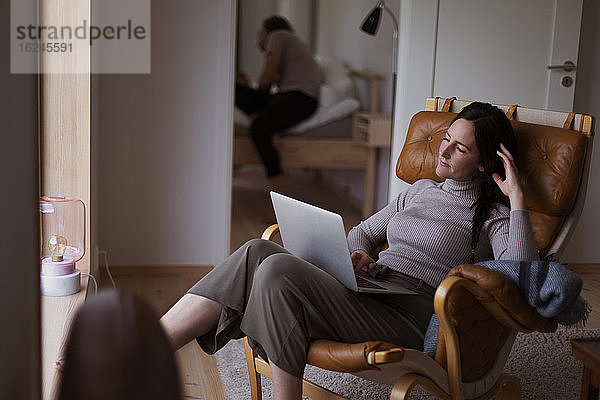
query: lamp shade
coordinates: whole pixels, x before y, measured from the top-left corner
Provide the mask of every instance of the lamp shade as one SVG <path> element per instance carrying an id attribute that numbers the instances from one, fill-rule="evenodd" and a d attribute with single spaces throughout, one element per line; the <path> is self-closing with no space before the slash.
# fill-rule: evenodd
<path id="1" fill-rule="evenodd" d="M 376 35 L 379 26 L 381 14 L 381 6 L 376 6 L 364 20 L 361 26 L 361 30 L 367 33 L 372 35 Z"/>
<path id="2" fill-rule="evenodd" d="M 57 261 L 70 260 L 71 264 L 77 262 L 84 256 L 85 250 L 85 208 L 83 202 L 77 199 L 60 196 L 44 196 L 40 200 L 42 244 L 41 253 L 43 258 L 53 259 Z"/>
<path id="3" fill-rule="evenodd" d="M 85 254 L 85 206 L 81 200 L 60 196 L 45 196 L 40 199 L 41 225 L 41 235 L 42 243 L 41 256 L 40 288 L 42 296 L 66 296 L 79 292 L 81 288 L 80 280 L 81 272 L 74 266 Z"/>

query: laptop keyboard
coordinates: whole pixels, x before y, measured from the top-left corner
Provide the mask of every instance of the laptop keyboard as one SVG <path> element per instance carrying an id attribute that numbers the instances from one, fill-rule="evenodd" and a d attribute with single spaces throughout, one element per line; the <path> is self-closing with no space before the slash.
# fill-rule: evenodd
<path id="1" fill-rule="evenodd" d="M 386 290 L 385 288 L 370 281 L 369 281 L 358 275 L 356 275 L 356 279 L 358 287 L 366 288 L 379 289 Z"/>

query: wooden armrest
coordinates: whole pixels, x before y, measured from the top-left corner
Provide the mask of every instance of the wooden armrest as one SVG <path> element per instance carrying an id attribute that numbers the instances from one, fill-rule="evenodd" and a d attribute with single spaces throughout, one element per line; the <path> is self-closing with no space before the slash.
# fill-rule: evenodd
<path id="1" fill-rule="evenodd" d="M 448 379 L 452 398 L 463 399 L 462 386 L 461 388 L 462 377 L 459 338 L 450 317 L 448 308 L 449 304 L 448 298 L 457 288 L 466 286 L 467 287 L 479 292 L 477 285 L 463 278 L 457 277 L 446 277 L 437 288 L 434 299 L 434 310 L 438 317 L 441 329 L 443 329 L 446 346 Z"/>
<path id="2" fill-rule="evenodd" d="M 404 356 L 404 349 L 400 347 L 395 348 L 383 351 L 376 351 L 372 352 L 367 355 L 367 362 L 371 365 L 376 365 L 390 363 L 399 362 L 403 360 Z"/>
<path id="3" fill-rule="evenodd" d="M 439 285 L 434 298 L 434 308 L 439 320 L 440 328 L 438 338 L 442 338 L 438 344 L 443 343 L 443 347 L 441 351 L 445 351 L 445 356 L 441 356 L 442 361 L 438 360 L 438 352 L 435 359 L 443 366 L 446 364 L 452 398 L 462 398 L 461 383 L 463 379 L 463 374 L 472 375 L 482 366 L 478 363 L 490 361 L 478 358 L 475 363 L 470 357 L 462 358 L 466 353 L 462 353 L 457 326 L 461 329 L 461 338 L 466 334 L 465 326 L 471 324 L 462 317 L 470 317 L 471 313 L 462 314 L 464 305 L 462 301 L 469 301 L 465 295 L 471 294 L 475 300 L 488 312 L 492 319 L 496 319 L 498 328 L 506 327 L 503 329 L 530 332 L 546 326 L 542 325 L 529 325 L 526 320 L 519 320 L 498 301 L 496 292 L 505 291 L 507 296 L 520 296 L 520 292 L 514 292 L 511 286 L 515 284 L 508 280 L 501 279 L 496 283 L 486 286 L 488 275 L 493 275 L 497 272 L 490 270 L 480 270 L 482 275 L 477 282 L 462 276 L 449 276 Z M 466 364 L 470 370 L 468 374 L 463 369 Z M 472 316 L 475 320 L 479 319 L 476 312 Z M 501 289 L 494 289 L 498 285 Z M 483 287 L 478 284 L 480 280 Z"/>
<path id="4" fill-rule="evenodd" d="M 267 240 L 272 240 L 273 236 L 279 232 L 279 228 L 278 224 L 273 224 L 266 228 L 261 237 L 262 239 Z"/>
<path id="5" fill-rule="evenodd" d="M 368 370 L 373 370 L 378 369 L 377 365 L 387 363 L 397 362 L 402 360 L 404 355 L 404 349 L 396 345 L 379 341 L 373 341 L 357 343 L 345 343 L 321 339 L 313 341 L 310 345 L 307 356 L 308 363 L 331 371 L 346 372 L 350 373 Z"/>

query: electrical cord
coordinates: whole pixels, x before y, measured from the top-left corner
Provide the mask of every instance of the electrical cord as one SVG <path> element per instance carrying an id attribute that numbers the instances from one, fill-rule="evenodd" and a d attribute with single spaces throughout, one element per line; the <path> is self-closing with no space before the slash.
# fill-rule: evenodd
<path id="1" fill-rule="evenodd" d="M 81 272 L 82 277 L 83 276 L 87 276 L 91 278 L 94 284 L 95 292 L 94 290 L 94 295 L 96 295 L 98 291 L 98 284 L 95 278 L 92 274 L 83 272 Z"/>
<path id="2" fill-rule="evenodd" d="M 116 285 L 109 268 L 108 257 L 107 252 L 104 250 L 99 250 L 98 253 L 99 255 L 103 255 L 104 257 L 104 266 L 111 281 L 113 288 L 117 289 L 116 288 Z"/>

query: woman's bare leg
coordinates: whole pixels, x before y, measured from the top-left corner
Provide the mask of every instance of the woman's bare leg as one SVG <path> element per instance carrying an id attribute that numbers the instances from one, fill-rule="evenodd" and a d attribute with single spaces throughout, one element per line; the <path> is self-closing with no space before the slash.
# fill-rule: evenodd
<path id="1" fill-rule="evenodd" d="M 299 378 L 286 372 L 278 367 L 274 363 L 270 363 L 272 373 L 273 389 L 273 398 L 276 400 L 296 400 L 301 399 L 302 389 L 302 380 Z"/>
<path id="2" fill-rule="evenodd" d="M 160 321 L 171 344 L 173 351 L 175 351 L 182 347 L 195 338 L 211 331 L 217 324 L 220 317 L 222 305 L 208 298 L 192 294 L 186 294 L 168 311 L 163 315 Z"/>

